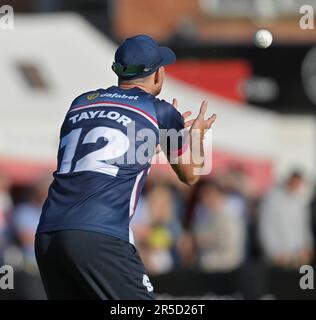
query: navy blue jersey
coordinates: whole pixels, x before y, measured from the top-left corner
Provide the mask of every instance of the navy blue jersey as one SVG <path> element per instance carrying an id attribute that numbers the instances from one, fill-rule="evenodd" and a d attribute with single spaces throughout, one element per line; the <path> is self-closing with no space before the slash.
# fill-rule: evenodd
<path id="1" fill-rule="evenodd" d="M 66 116 L 61 128 L 57 170 L 54 173 L 54 180 L 49 189 L 48 197 L 44 204 L 40 221 L 37 232 L 45 232 L 70 229 L 75 229 L 99 232 L 118 237 L 124 240 L 133 242 L 132 235 L 129 226 L 130 220 L 134 213 L 137 201 L 150 167 L 150 161 L 159 142 L 160 129 L 174 129 L 178 131 L 182 130 L 184 126 L 183 119 L 180 114 L 172 105 L 149 94 L 137 87 L 125 90 L 115 86 L 106 89 L 102 89 L 82 94 L 74 100 Z M 143 155 L 137 158 L 135 153 Z M 149 131 L 151 138 L 146 137 Z M 182 149 L 180 144 L 176 149 Z"/>

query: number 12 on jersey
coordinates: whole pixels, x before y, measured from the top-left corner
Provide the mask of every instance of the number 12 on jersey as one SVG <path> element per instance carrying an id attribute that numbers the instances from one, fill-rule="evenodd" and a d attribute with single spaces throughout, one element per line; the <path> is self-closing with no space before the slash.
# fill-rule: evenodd
<path id="1" fill-rule="evenodd" d="M 127 136 L 119 130 L 106 127 L 96 127 L 89 131 L 84 137 L 82 141 L 82 144 L 96 143 L 100 137 L 108 141 L 107 145 L 84 156 L 76 162 L 73 170 L 70 169 L 73 167 L 73 161 L 78 145 L 82 131 L 82 128 L 72 130 L 72 131 L 61 139 L 60 150 L 64 149 L 64 153 L 59 168 L 58 174 L 66 174 L 72 172 L 91 171 L 114 176 L 118 174 L 119 167 L 104 162 L 115 159 L 125 154 L 128 150 L 130 144 Z"/>

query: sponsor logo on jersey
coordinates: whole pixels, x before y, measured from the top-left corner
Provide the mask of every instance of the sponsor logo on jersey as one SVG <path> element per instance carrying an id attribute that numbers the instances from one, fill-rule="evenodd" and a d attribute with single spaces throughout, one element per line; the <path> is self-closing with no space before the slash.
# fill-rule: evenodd
<path id="1" fill-rule="evenodd" d="M 99 97 L 100 94 L 97 92 L 95 93 L 93 93 L 87 96 L 87 99 L 90 101 L 95 99 Z"/>
<path id="2" fill-rule="evenodd" d="M 123 95 L 115 93 L 104 93 L 106 94 L 101 94 L 100 97 L 107 97 L 112 98 L 125 99 L 134 100 L 138 100 L 139 96 L 135 96 L 127 95 L 123 94 Z"/>

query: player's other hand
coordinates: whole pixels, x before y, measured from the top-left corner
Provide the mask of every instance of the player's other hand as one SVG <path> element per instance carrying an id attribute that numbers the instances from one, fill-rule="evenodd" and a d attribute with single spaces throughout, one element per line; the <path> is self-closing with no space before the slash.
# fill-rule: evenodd
<path id="1" fill-rule="evenodd" d="M 189 127 L 193 124 L 194 120 L 195 119 L 191 120 L 187 120 L 187 118 L 189 118 L 192 114 L 192 112 L 188 111 L 184 113 L 183 112 L 182 116 L 184 120 L 184 126 L 185 128 Z M 176 98 L 174 98 L 172 102 L 172 104 L 177 110 L 178 106 L 178 103 Z"/>
<path id="2" fill-rule="evenodd" d="M 205 119 L 207 108 L 208 103 L 207 101 L 203 101 L 201 105 L 199 113 L 196 119 L 194 119 L 192 125 L 191 130 L 199 130 L 203 132 L 203 134 L 209 129 L 211 128 L 216 119 L 216 114 L 214 114 L 210 117 L 206 119 Z"/>
<path id="3" fill-rule="evenodd" d="M 216 114 L 214 114 L 206 120 L 205 117 L 207 109 L 208 102 L 207 101 L 203 101 L 200 108 L 199 114 L 196 119 L 188 120 L 186 119 L 192 115 L 192 112 L 188 111 L 182 114 L 183 119 L 184 117 L 185 124 L 185 128 L 190 127 L 191 127 L 191 129 L 201 130 L 204 134 L 207 130 L 211 128 L 216 119 Z M 178 104 L 177 99 L 174 98 L 172 104 L 175 108 L 178 108 Z"/>

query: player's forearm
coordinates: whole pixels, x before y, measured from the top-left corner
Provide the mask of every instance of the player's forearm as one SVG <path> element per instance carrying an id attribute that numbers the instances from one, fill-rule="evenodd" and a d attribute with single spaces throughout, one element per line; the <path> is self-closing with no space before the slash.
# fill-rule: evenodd
<path id="1" fill-rule="evenodd" d="M 190 130 L 189 132 L 186 151 L 178 159 L 178 163 L 172 166 L 177 175 L 181 181 L 188 185 L 194 185 L 199 181 L 200 177 L 198 173 L 199 169 L 203 168 L 204 164 L 204 152 L 203 139 L 204 135 L 202 134 L 200 130 Z"/>
<path id="2" fill-rule="evenodd" d="M 193 184 L 199 181 L 200 178 L 199 171 L 204 165 L 204 146 L 203 142 L 204 138 L 204 133 L 200 130 L 196 130 L 192 129 L 190 130 L 189 139 L 189 150 L 190 162 L 189 172 L 188 174 L 191 181 L 193 181 Z"/>

